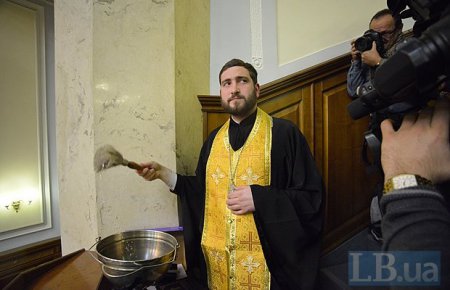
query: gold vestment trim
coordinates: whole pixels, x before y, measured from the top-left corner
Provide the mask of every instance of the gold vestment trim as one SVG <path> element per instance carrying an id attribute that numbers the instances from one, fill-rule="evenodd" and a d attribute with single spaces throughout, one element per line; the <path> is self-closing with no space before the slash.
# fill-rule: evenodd
<path id="1" fill-rule="evenodd" d="M 260 287 L 257 289 L 270 289 L 270 274 L 265 260 L 254 220 L 253 214 L 235 215 L 227 208 L 226 203 L 228 191 L 233 190 L 235 186 L 250 185 L 254 184 L 261 185 L 270 185 L 271 168 L 272 118 L 263 111 L 258 109 L 255 123 L 250 134 L 242 148 L 236 151 L 231 148 L 228 135 L 229 119 L 219 130 L 213 142 L 206 168 L 206 182 L 205 211 L 202 241 L 202 250 L 204 254 L 207 267 L 209 288 L 221 290 L 226 289 L 249 289 L 249 287 Z"/>

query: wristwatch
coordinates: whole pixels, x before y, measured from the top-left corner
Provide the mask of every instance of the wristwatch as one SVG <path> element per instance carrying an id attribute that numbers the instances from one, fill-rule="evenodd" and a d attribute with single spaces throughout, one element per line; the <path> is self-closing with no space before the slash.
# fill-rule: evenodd
<path id="1" fill-rule="evenodd" d="M 386 194 L 394 190 L 401 189 L 403 189 L 411 187 L 423 186 L 428 187 L 432 187 L 433 185 L 431 181 L 421 176 L 412 174 L 402 174 L 393 177 L 389 179 L 385 182 L 383 190 L 383 194 Z"/>

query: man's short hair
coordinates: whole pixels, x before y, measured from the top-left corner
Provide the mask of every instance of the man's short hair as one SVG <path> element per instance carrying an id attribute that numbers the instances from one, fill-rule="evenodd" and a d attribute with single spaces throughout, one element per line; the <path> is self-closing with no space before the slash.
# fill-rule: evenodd
<path id="1" fill-rule="evenodd" d="M 393 12 L 389 9 L 386 8 L 375 13 L 371 19 L 369 23 L 369 27 L 373 20 L 374 20 L 387 15 L 391 15 L 394 19 L 395 23 L 395 29 L 402 29 L 403 25 L 401 18 L 398 16 L 394 16 Z"/>
<path id="2" fill-rule="evenodd" d="M 241 66 L 247 69 L 252 80 L 253 80 L 254 84 L 258 84 L 257 77 L 258 74 L 255 68 L 249 63 L 247 63 L 239 59 L 233 59 L 224 64 L 224 65 L 220 71 L 219 76 L 219 85 L 221 82 L 221 76 L 224 71 L 229 68 L 236 66 Z"/>

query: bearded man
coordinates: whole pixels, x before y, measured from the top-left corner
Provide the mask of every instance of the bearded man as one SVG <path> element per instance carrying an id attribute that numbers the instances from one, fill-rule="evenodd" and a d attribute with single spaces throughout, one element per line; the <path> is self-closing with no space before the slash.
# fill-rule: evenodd
<path id="1" fill-rule="evenodd" d="M 188 277 L 194 278 L 202 285 L 211 289 L 248 289 L 252 287 L 259 289 L 313 289 L 318 270 L 322 225 L 323 183 L 305 138 L 291 121 L 271 117 L 256 106 L 260 91 L 255 68 L 250 64 L 238 59 L 232 59 L 224 65 L 219 74 L 221 103 L 225 111 L 230 114 L 229 120 L 210 134 L 202 147 L 195 176 L 182 176 L 154 161 L 142 164 L 146 168 L 137 172 L 147 180 L 162 179 L 181 200 Z"/>

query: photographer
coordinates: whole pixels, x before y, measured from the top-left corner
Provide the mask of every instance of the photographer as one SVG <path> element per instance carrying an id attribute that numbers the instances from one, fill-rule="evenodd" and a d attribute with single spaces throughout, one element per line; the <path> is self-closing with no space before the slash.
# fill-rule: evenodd
<path id="1" fill-rule="evenodd" d="M 347 76 L 347 90 L 350 97 L 355 99 L 357 96 L 357 88 L 373 78 L 373 75 L 377 67 L 379 66 L 396 51 L 397 45 L 403 41 L 405 37 L 402 32 L 403 25 L 400 18 L 396 19 L 393 16 L 392 12 L 388 9 L 384 9 L 375 14 L 370 21 L 369 25 L 369 29 L 375 32 L 379 33 L 379 35 L 373 34 L 367 37 L 362 36 L 361 40 L 365 40 L 368 39 L 370 44 L 363 45 L 364 51 L 359 51 L 355 45 L 355 41 L 352 41 L 351 45 L 352 45 L 351 51 L 352 61 Z M 382 38 L 376 41 L 377 37 L 381 37 Z M 376 38 L 372 41 L 370 41 L 372 38 Z M 360 39 L 359 37 L 356 42 Z"/>
<path id="2" fill-rule="evenodd" d="M 450 209 L 449 205 L 450 183 L 450 106 L 449 102 L 450 58 L 450 3 L 446 0 L 388 0 L 388 6 L 398 19 L 412 17 L 415 21 L 413 29 L 414 37 L 403 44 L 375 72 L 369 82 L 361 87 L 361 91 L 347 108 L 353 120 L 369 115 L 383 114 L 386 118 L 379 122 L 378 128 L 382 135 L 380 163 L 384 174 L 384 186 L 380 203 L 382 215 L 381 230 L 383 240 L 382 249 L 389 252 L 402 252 L 414 262 L 414 277 L 399 277 L 391 284 L 402 286 L 407 284 L 401 282 L 412 282 L 407 286 L 422 286 L 421 282 L 430 282 L 429 286 L 435 289 L 450 289 Z M 427 269 L 425 277 L 421 275 L 421 266 L 432 266 Z M 428 107 L 430 100 L 434 100 L 434 107 Z M 395 271 L 390 263 L 390 274 Z"/>
<path id="3" fill-rule="evenodd" d="M 440 191 L 435 187 L 450 181 L 450 151 L 449 138 L 450 110 L 449 99 L 437 101 L 435 108 L 427 108 L 418 113 L 406 115 L 400 128 L 395 131 L 390 120 L 386 120 L 381 123 L 382 137 L 383 135 L 381 161 L 385 176 L 384 194 L 381 200 L 381 207 L 384 214 L 382 220 L 383 250 L 390 251 L 398 250 L 439 251 L 441 264 L 441 280 L 439 289 L 450 289 L 450 220 L 449 205 L 446 199 L 450 193 L 448 188 Z"/>
<path id="4" fill-rule="evenodd" d="M 400 17 L 394 17 L 391 9 L 383 9 L 375 14 L 371 19 L 369 25 L 369 30 L 361 37 L 353 41 L 351 50 L 352 60 L 347 76 L 347 89 L 349 96 L 353 99 L 358 98 L 358 88 L 374 78 L 376 69 L 396 52 L 398 44 L 402 42 L 405 38 L 402 31 L 403 25 Z M 380 226 L 381 220 L 381 214 L 379 208 L 379 199 L 381 195 L 382 185 L 381 181 L 374 187 L 371 209 L 371 220 L 370 231 L 376 241 L 380 241 L 382 237 Z M 362 154 L 366 158 L 368 150 L 376 150 L 373 148 L 379 146 L 379 141 L 374 144 L 368 140 L 374 140 L 367 136 L 375 136 L 378 140 L 381 139 L 380 123 L 386 116 L 373 112 L 370 116 L 368 132 L 372 134 L 365 136 L 365 140 Z M 379 161 L 379 153 L 375 153 L 375 158 L 379 162 L 371 164 L 368 160 L 365 160 L 368 171 L 381 173 L 381 180 L 383 179 Z"/>

